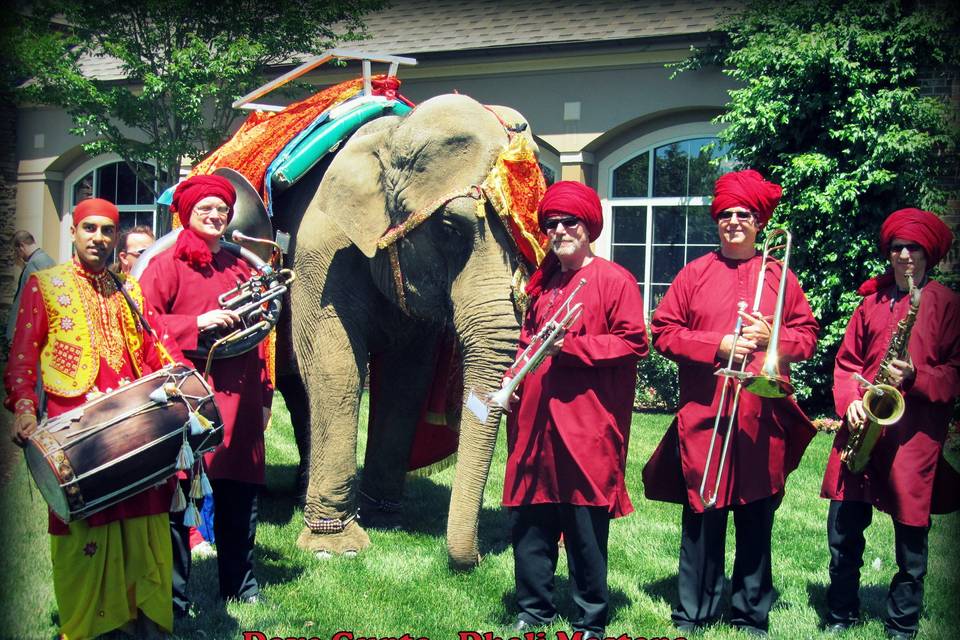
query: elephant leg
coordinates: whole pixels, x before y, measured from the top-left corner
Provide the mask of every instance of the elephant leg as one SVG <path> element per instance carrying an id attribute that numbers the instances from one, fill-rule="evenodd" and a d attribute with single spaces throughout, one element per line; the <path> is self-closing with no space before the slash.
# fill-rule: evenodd
<path id="1" fill-rule="evenodd" d="M 305 499 L 308 481 L 310 460 L 310 428 L 309 399 L 303 381 L 297 373 L 277 376 L 277 389 L 282 396 L 289 413 L 299 456 L 299 461 L 296 476 L 294 482 L 294 489 L 298 500 L 302 505 Z"/>
<path id="2" fill-rule="evenodd" d="M 357 553 L 370 545 L 369 537 L 356 521 L 355 481 L 356 475 L 358 413 L 360 391 L 365 373 L 366 347 L 355 334 L 352 341 L 346 327 L 338 320 L 311 326 L 311 342 L 297 340 L 298 355 L 310 401 L 309 412 L 311 425 L 310 470 L 304 513 L 305 527 L 298 538 L 298 546 L 308 551 L 335 554 Z M 302 353 L 301 345 L 310 345 L 306 353 Z"/>
<path id="3" fill-rule="evenodd" d="M 359 499 L 361 521 L 366 526 L 385 529 L 395 529 L 401 526 L 401 505 L 411 449 L 419 416 L 425 405 L 434 370 L 434 350 L 432 334 L 413 340 L 404 346 L 378 355 L 376 365 L 371 367 L 371 397 L 376 389 L 376 399 L 371 398 L 367 445 Z"/>

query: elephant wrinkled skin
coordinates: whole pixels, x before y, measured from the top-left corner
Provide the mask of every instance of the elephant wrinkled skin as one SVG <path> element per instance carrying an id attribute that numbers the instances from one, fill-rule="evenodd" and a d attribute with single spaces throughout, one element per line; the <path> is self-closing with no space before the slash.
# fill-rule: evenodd
<path id="1" fill-rule="evenodd" d="M 294 349 L 310 400 L 310 472 L 304 511 L 305 520 L 323 523 L 326 534 L 304 528 L 297 543 L 306 550 L 339 553 L 358 551 L 370 545 L 367 534 L 356 520 L 358 494 L 364 497 L 362 515 L 365 525 L 386 514 L 368 513 L 366 506 L 399 504 L 417 414 L 422 407 L 432 372 L 431 346 L 437 333 L 449 327 L 455 332 L 464 356 L 464 388 L 482 396 L 497 389 L 503 371 L 512 363 L 519 326 L 509 287 L 516 262 L 504 227 L 488 204 L 487 216 L 477 216 L 477 200 L 461 196 L 446 203 L 396 244 L 408 314 L 402 313 L 387 252 L 376 248 L 383 232 L 446 195 L 481 183 L 509 139 L 503 123 L 522 123 L 520 114 L 502 107 L 488 108 L 463 95 L 447 95 L 427 100 L 404 117 L 388 116 L 368 123 L 354 134 L 331 161 L 314 193 L 300 194 L 303 217 L 295 237 L 294 266 L 299 278 L 291 293 Z M 484 424 L 467 411 L 462 417 L 456 470 L 448 517 L 447 542 L 451 563 L 462 568 L 478 563 L 477 524 L 501 412 L 492 411 Z M 369 354 L 378 354 L 385 382 L 369 431 L 362 486 L 355 487 L 358 411 Z"/>

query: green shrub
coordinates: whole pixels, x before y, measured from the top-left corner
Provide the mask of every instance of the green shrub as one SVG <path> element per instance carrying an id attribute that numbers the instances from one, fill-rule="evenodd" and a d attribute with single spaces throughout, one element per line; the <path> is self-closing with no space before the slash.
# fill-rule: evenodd
<path id="1" fill-rule="evenodd" d="M 718 122 L 727 126 L 719 135 L 738 164 L 756 169 L 783 187 L 783 197 L 770 226 L 790 228 L 794 238 L 791 264 L 822 327 L 816 355 L 793 369 L 798 395 L 812 412 L 831 410 L 832 364 L 847 322 L 860 300 L 854 291 L 862 281 L 885 270 L 887 261 L 876 251 L 879 226 L 890 212 L 907 206 L 942 212 L 952 194 L 943 188 L 945 178 L 956 172 L 957 129 L 951 126 L 947 103 L 920 93 L 920 77 L 940 68 L 955 68 L 960 56 L 957 13 L 945 3 L 906 3 L 895 0 L 749 0 L 744 10 L 721 25 L 726 39 L 714 48 L 699 51 L 679 69 L 718 65 L 739 84 Z"/>
<path id="2" fill-rule="evenodd" d="M 635 410 L 664 411 L 675 411 L 678 405 L 679 395 L 678 368 L 674 362 L 661 355 L 651 348 L 649 356 L 641 361 L 638 367 L 638 373 L 634 406 Z"/>

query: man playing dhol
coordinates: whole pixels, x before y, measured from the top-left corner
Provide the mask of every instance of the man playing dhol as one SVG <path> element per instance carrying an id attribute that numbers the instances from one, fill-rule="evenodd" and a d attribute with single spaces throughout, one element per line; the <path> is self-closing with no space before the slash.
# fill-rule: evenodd
<path id="1" fill-rule="evenodd" d="M 514 630 L 549 624 L 554 618 L 553 585 L 560 535 L 564 538 L 576 615 L 571 626 L 584 633 L 584 639 L 603 637 L 608 614 L 607 571 L 607 544 L 610 519 L 629 514 L 633 509 L 625 485 L 624 477 L 638 361 L 648 354 L 641 296 L 634 276 L 623 268 L 593 254 L 590 244 L 602 230 L 601 204 L 595 191 L 579 183 L 561 180 L 548 188 L 538 208 L 539 222 L 550 240 L 551 249 L 526 288 L 532 299 L 522 327 L 518 354 L 526 348 L 538 330 L 559 311 L 581 279 L 587 280 L 571 302 L 583 304 L 582 315 L 551 348 L 545 361 L 524 379 L 518 389 L 518 405 L 507 421 L 508 452 L 503 503 L 509 510 L 514 553 L 517 600 L 520 611 Z"/>
<path id="2" fill-rule="evenodd" d="M 723 428 L 727 426 L 735 393 L 728 392 L 719 408 L 723 377 L 715 376 L 716 369 L 726 366 L 732 350 L 737 368 L 747 358 L 746 372 L 758 374 L 769 346 L 771 325 L 782 270 L 780 264 L 769 260 L 758 313 L 737 310 L 741 302 L 753 303 L 762 260 L 755 247 L 757 235 L 771 217 L 781 195 L 780 187 L 763 179 L 759 172 L 748 170 L 725 174 L 717 180 L 710 212 L 717 225 L 721 248 L 687 264 L 674 280 L 650 321 L 655 349 L 678 364 L 680 393 L 677 417 L 642 472 L 647 498 L 683 504 L 678 579 L 678 600 L 671 617 L 677 628 L 685 633 L 718 620 L 723 589 L 727 518 L 732 511 L 736 528 L 736 552 L 731 581 L 730 624 L 749 633 L 766 636 L 772 599 L 771 538 L 775 510 L 782 500 L 787 475 L 796 467 L 815 430 L 792 397 L 769 399 L 741 392 L 724 469 L 706 472 L 708 453 L 718 410 Z M 795 276 L 788 271 L 779 341 L 780 374 L 789 377 L 789 362 L 806 359 L 814 353 L 818 325 Z M 704 473 L 710 490 L 716 485 L 716 473 L 723 473 L 713 508 L 706 508 L 699 494 Z M 712 467 L 716 468 L 725 432 L 718 429 Z M 733 335 L 738 315 L 744 322 L 740 338 Z"/>
<path id="3" fill-rule="evenodd" d="M 110 202 L 97 198 L 81 201 L 74 209 L 71 231 L 76 255 L 70 262 L 36 273 L 26 282 L 5 381 L 8 395 L 4 404 L 15 413 L 13 441 L 22 446 L 37 428 L 36 365 L 38 361 L 47 398 L 47 416 L 54 417 L 84 404 L 93 396 L 115 389 L 165 365 L 152 336 L 144 331 L 106 266 L 117 240 L 118 209 Z M 90 638 L 122 627 L 140 638 L 172 631 L 171 562 L 168 515 L 173 486 L 167 484 L 147 490 L 83 520 L 65 524 L 50 513 L 49 524 L 54 585 L 62 634 L 71 640 Z M 124 278 L 124 288 L 141 310 L 145 305 L 136 281 Z M 172 357 L 183 360 L 175 345 L 168 345 Z"/>
<path id="4" fill-rule="evenodd" d="M 823 481 L 821 497 L 831 499 L 827 524 L 830 553 L 827 629 L 841 632 L 859 621 L 859 580 L 865 544 L 864 531 L 870 525 L 874 507 L 890 515 L 894 527 L 897 570 L 887 593 L 885 625 L 889 637 L 909 638 L 918 632 L 927 562 L 927 543 L 931 513 L 948 513 L 960 509 L 960 473 L 944 461 L 942 451 L 954 403 L 960 392 L 960 296 L 927 276 L 949 249 L 954 235 L 935 214 L 917 209 L 902 209 L 890 214 L 880 229 L 880 251 L 891 264 L 887 274 L 867 281 L 857 291 L 864 299 L 851 318 L 835 362 L 833 389 L 836 411 L 848 424 L 860 429 L 868 421 L 863 402 L 864 389 L 853 376 L 857 374 L 872 382 L 884 363 L 889 382 L 902 392 L 905 408 L 901 419 L 882 431 L 863 471 L 855 474 L 840 459 L 851 433 L 846 425 L 837 432 Z M 907 273 L 911 274 L 920 293 L 919 305 L 909 337 L 906 360 L 896 357 L 885 363 L 888 346 L 911 306 Z"/>

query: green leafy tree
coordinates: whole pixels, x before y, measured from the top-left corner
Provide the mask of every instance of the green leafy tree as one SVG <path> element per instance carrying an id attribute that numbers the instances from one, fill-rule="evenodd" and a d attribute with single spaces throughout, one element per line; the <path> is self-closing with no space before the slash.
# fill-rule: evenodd
<path id="1" fill-rule="evenodd" d="M 94 139 L 83 147 L 91 155 L 113 152 L 123 158 L 145 183 L 152 186 L 153 175 L 145 175 L 143 163 L 155 162 L 163 174 L 175 180 L 183 159 L 202 157 L 225 140 L 229 127 L 239 114 L 230 103 L 263 83 L 265 72 L 270 65 L 294 64 L 337 43 L 363 37 L 362 15 L 383 6 L 383 0 L 220 0 L 216 3 L 181 0 L 44 0 L 18 3 L 15 13 L 7 13 L 4 49 L 13 54 L 13 68 L 26 83 L 20 88 L 20 100 L 63 107 L 73 119 L 73 135 Z M 88 65 L 97 60 L 115 60 L 119 80 L 91 79 Z"/>
<path id="2" fill-rule="evenodd" d="M 888 213 L 903 207 L 918 207 L 942 212 L 949 196 L 943 177 L 956 169 L 954 152 L 958 138 L 947 103 L 920 94 L 920 76 L 958 63 L 957 13 L 946 6 L 890 0 L 748 0 L 745 10 L 723 23 L 724 42 L 715 48 L 698 51 L 680 69 L 716 64 L 739 84 L 719 121 L 726 126 L 719 138 L 730 145 L 730 155 L 743 166 L 753 167 L 783 187 L 784 195 L 771 225 L 788 227 L 793 235 L 792 269 L 796 271 L 822 328 L 816 356 L 797 367 L 798 393 L 819 411 L 831 408 L 832 364 L 847 322 L 860 299 L 854 291 L 860 282 L 883 271 L 887 262 L 877 252 L 878 228 Z"/>

